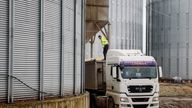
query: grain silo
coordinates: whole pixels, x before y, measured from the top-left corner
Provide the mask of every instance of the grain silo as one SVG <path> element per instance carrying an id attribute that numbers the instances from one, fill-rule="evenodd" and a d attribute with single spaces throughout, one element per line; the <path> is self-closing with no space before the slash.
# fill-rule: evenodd
<path id="1" fill-rule="evenodd" d="M 148 26 L 148 32 L 147 36 L 150 41 L 148 41 L 148 53 L 157 58 L 158 61 L 161 66 L 162 64 L 163 70 L 163 74 L 165 78 L 181 77 L 183 79 L 192 79 L 192 66 L 191 68 L 192 62 L 192 38 L 190 35 L 192 32 L 192 1 L 190 0 L 151 0 L 153 1 L 148 1 L 147 9 L 148 15 L 148 20 L 150 24 Z"/>
<path id="2" fill-rule="evenodd" d="M 142 50 L 143 38 L 143 0 L 109 0 L 109 27 L 107 24 L 106 27 L 107 32 L 109 32 L 110 48 L 117 49 L 138 49 Z M 101 46 L 97 36 L 96 37 L 96 39 L 93 45 L 93 57 L 103 56 L 102 55 L 102 46 Z M 87 43 L 86 46 L 86 58 L 90 58 L 90 52 L 91 47 L 90 43 Z M 103 34 L 100 32 L 96 35 L 100 34 Z"/>
<path id="3" fill-rule="evenodd" d="M 84 90 L 83 72 L 84 62 L 84 48 L 83 50 L 84 42 L 84 8 L 85 0 L 0 0 L 0 102 L 6 102 L 11 103 L 16 101 L 25 100 L 42 100 L 47 98 L 58 97 L 65 97 L 69 96 L 82 95 L 85 93 Z M 85 96 L 84 98 L 78 97 L 79 98 L 86 103 Z"/>

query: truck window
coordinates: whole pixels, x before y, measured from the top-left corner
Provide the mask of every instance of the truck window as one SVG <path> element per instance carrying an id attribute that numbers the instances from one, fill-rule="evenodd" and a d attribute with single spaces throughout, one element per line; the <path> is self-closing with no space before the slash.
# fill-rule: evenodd
<path id="1" fill-rule="evenodd" d="M 131 78 L 157 78 L 157 71 L 156 67 L 125 67 L 121 72 L 121 74 L 122 78 L 126 79 Z"/>

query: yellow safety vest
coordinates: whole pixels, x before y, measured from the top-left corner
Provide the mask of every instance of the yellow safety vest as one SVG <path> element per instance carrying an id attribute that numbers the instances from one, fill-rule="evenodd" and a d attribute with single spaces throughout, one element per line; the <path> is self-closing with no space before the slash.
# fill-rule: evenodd
<path id="1" fill-rule="evenodd" d="M 101 43 L 103 47 L 108 44 L 108 41 L 105 36 L 102 36 L 101 41 Z"/>

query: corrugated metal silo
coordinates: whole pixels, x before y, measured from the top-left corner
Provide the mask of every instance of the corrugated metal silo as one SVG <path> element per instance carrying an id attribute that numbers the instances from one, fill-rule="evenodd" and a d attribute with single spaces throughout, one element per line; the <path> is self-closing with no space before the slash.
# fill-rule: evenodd
<path id="1" fill-rule="evenodd" d="M 7 74 L 8 72 L 8 62 L 9 64 L 8 59 L 9 61 L 8 57 L 9 51 L 8 52 L 9 42 L 9 37 L 8 39 L 9 35 L 9 2 L 6 0 L 1 0 L 0 3 L 0 16 L 1 14 L 0 19 L 0 74 Z M 0 75 L 0 101 L 5 101 L 5 100 L 7 96 L 7 83 L 8 81 L 7 76 Z"/>
<path id="2" fill-rule="evenodd" d="M 40 31 L 38 22 L 40 19 L 39 15 L 40 13 L 39 1 L 38 0 L 30 1 L 24 1 L 14 0 L 12 9 L 13 7 L 12 21 L 14 30 L 12 32 L 12 36 L 13 36 L 12 40 L 12 44 L 11 51 L 12 55 L 11 60 L 12 58 L 11 70 L 11 74 L 16 77 L 28 84 L 30 84 L 31 87 L 35 88 L 39 88 L 38 84 L 39 82 L 39 64 L 38 59 L 39 53 L 38 55 L 39 49 L 39 35 L 38 35 Z M 12 96 L 13 94 L 12 99 L 17 100 L 19 100 L 25 98 L 34 99 L 38 99 L 38 92 L 36 92 L 27 87 L 17 80 L 11 78 L 12 88 L 12 92 L 11 90 Z"/>
<path id="3" fill-rule="evenodd" d="M 110 46 L 111 48 L 126 49 L 141 49 L 142 51 L 142 35 L 143 17 L 143 1 L 137 0 L 110 0 L 109 9 L 109 20 L 111 24 L 111 31 Z"/>
<path id="4" fill-rule="evenodd" d="M 84 10 L 84 0 L 1 0 L 0 3 L 0 102 L 12 102 L 20 100 L 37 99 L 41 100 L 45 98 L 51 97 L 55 97 L 72 96 L 79 94 L 84 93 L 83 80 L 84 53 L 83 49 L 84 43 Z"/>
<path id="5" fill-rule="evenodd" d="M 191 71 L 192 69 L 190 66 L 192 63 L 191 59 L 192 39 L 190 35 L 191 31 L 192 31 L 190 26 L 192 13 L 191 7 L 192 3 L 190 0 L 155 0 L 157 1 L 152 1 L 152 7 L 151 9 L 147 11 L 152 13 L 152 14 L 150 18 L 152 17 L 152 25 L 150 28 L 148 25 L 148 30 L 152 32 L 152 36 L 147 36 L 152 38 L 151 43 L 150 41 L 149 46 L 153 47 L 151 49 L 152 55 L 156 57 L 159 63 L 159 64 L 163 66 L 164 77 L 169 78 L 176 77 L 180 77 L 183 79 L 192 79 L 192 75 Z"/>

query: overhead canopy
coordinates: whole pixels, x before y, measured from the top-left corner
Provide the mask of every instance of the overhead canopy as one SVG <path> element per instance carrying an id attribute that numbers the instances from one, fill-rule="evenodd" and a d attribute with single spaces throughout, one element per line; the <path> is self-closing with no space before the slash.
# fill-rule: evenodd
<path id="1" fill-rule="evenodd" d="M 100 29 L 104 27 L 108 22 L 108 10 L 109 4 L 108 0 L 87 0 L 86 5 L 86 42 L 94 36 L 100 31 Z"/>

